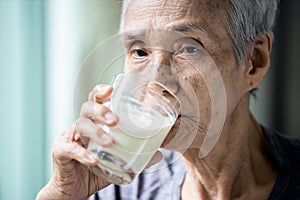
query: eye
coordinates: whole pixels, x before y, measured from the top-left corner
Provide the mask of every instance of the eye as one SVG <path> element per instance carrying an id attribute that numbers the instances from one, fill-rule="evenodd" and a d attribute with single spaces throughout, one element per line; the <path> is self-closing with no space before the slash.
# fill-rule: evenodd
<path id="1" fill-rule="evenodd" d="M 186 56 L 195 54 L 201 51 L 201 47 L 202 49 L 204 47 L 202 43 L 197 39 L 189 37 L 185 38 L 181 38 L 180 40 L 176 41 L 174 45 L 173 44 L 173 48 L 175 51 L 175 55 L 179 55 L 183 56 L 183 54 Z"/>
<path id="2" fill-rule="evenodd" d="M 145 57 L 148 56 L 148 53 L 145 51 L 141 49 L 134 49 L 131 51 L 131 55 L 132 54 L 134 58 L 140 59 Z"/>
<path id="3" fill-rule="evenodd" d="M 196 52 L 199 51 L 199 48 L 190 46 L 191 47 L 183 47 L 180 52 L 182 53 L 186 53 L 191 54 Z"/>

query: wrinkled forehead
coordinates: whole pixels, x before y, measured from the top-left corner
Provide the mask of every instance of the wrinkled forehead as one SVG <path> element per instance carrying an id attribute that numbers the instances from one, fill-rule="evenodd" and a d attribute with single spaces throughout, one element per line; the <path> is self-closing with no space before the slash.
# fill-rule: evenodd
<path id="1" fill-rule="evenodd" d="M 152 28 L 156 28 L 165 29 L 173 23 L 175 22 L 182 21 L 197 23 L 205 27 L 213 26 L 221 23 L 224 19 L 225 12 L 226 0 L 150 0 L 129 0 L 125 9 L 124 10 L 124 22 L 125 32 L 131 29 Z"/>

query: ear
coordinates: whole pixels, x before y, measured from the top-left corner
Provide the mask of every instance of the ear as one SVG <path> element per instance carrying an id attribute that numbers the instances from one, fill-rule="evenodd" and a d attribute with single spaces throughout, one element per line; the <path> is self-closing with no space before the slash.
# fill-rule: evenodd
<path id="1" fill-rule="evenodd" d="M 246 83 L 245 88 L 245 92 L 248 92 L 255 88 L 259 85 L 270 66 L 270 55 L 272 47 L 272 38 L 270 34 L 266 32 L 266 34 L 259 36 L 254 45 L 255 46 L 251 46 L 250 51 L 247 55 L 248 55 L 247 58 L 245 74 L 247 80 Z"/>

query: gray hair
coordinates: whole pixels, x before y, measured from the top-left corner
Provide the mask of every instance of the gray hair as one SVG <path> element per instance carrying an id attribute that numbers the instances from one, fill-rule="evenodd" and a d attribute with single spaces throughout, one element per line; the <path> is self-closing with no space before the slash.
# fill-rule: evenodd
<path id="1" fill-rule="evenodd" d="M 229 0 L 230 6 L 227 10 L 227 16 L 224 23 L 228 25 L 225 26 L 230 37 L 233 43 L 234 51 L 237 62 L 242 65 L 245 63 L 246 49 L 247 44 L 255 41 L 259 35 L 267 33 L 273 34 L 272 30 L 273 28 L 279 2 L 279 0 Z M 124 28 L 124 19 L 126 10 L 130 0 L 123 0 L 122 12 L 121 19 L 120 30 L 122 31 Z"/>
<path id="2" fill-rule="evenodd" d="M 235 56 L 239 64 L 245 64 L 246 49 L 246 45 L 250 43 L 255 41 L 261 34 L 269 33 L 273 35 L 273 28 L 279 2 L 279 0 L 230 0 L 231 7 L 228 9 L 227 30 L 232 40 L 234 48 Z"/>

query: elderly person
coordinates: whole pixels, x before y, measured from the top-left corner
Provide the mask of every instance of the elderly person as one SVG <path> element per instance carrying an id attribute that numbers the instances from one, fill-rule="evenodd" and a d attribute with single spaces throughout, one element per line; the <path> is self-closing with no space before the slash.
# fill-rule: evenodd
<path id="1" fill-rule="evenodd" d="M 181 157 L 160 170 L 140 174 L 131 184 L 120 186 L 111 184 L 90 172 L 87 166 L 97 165 L 97 161 L 85 147 L 84 142 L 90 138 L 105 146 L 113 144 L 114 138 L 100 131 L 95 122 L 114 127 L 118 123 L 109 109 L 102 105 L 103 100 L 111 94 L 112 90 L 111 86 L 99 85 L 92 91 L 88 102 L 82 106 L 80 119 L 76 121 L 76 125 L 65 131 L 53 147 L 53 170 L 51 180 L 38 194 L 37 199 L 185 199 L 300 199 L 300 157 L 297 155 L 300 149 L 300 140 L 286 137 L 259 124 L 249 110 L 249 102 L 251 91 L 259 85 L 270 65 L 270 55 L 272 47 L 272 29 L 278 4 L 276 0 L 256 0 L 250 1 L 226 0 L 132 0 L 123 2 L 123 12 L 121 31 L 134 34 L 123 36 L 126 53 L 125 69 L 129 71 L 135 66 L 142 66 L 151 63 L 168 66 L 178 73 L 191 87 L 192 92 L 198 100 L 199 105 L 185 105 L 183 111 L 188 110 L 185 115 L 180 116 L 161 147 L 174 152 L 166 154 L 162 161 L 168 163 L 179 152 Z M 226 94 L 226 109 L 224 126 L 216 143 L 207 155 L 199 157 L 199 148 L 208 129 L 208 122 L 205 118 L 211 116 L 207 108 L 210 103 L 203 81 L 204 77 L 199 75 L 200 66 L 198 62 L 201 49 L 204 49 L 215 63 L 223 81 Z M 157 34 L 150 34 L 151 30 L 171 30 L 184 36 L 178 46 L 174 44 L 172 38 Z M 176 141 L 175 134 L 180 134 L 181 138 L 188 138 L 193 130 L 198 130 L 187 148 L 184 140 Z M 186 91 L 183 86 L 174 91 L 180 100 L 185 96 L 189 100 L 191 91 Z M 172 51 L 168 51 L 158 48 L 154 50 L 153 46 L 160 46 L 160 43 L 170 44 Z M 178 123 L 185 120 L 189 123 L 189 127 L 178 132 Z M 197 106 L 202 116 L 195 120 L 187 120 L 193 118 L 196 113 L 190 112 Z M 206 71 L 202 76 L 209 76 Z"/>

